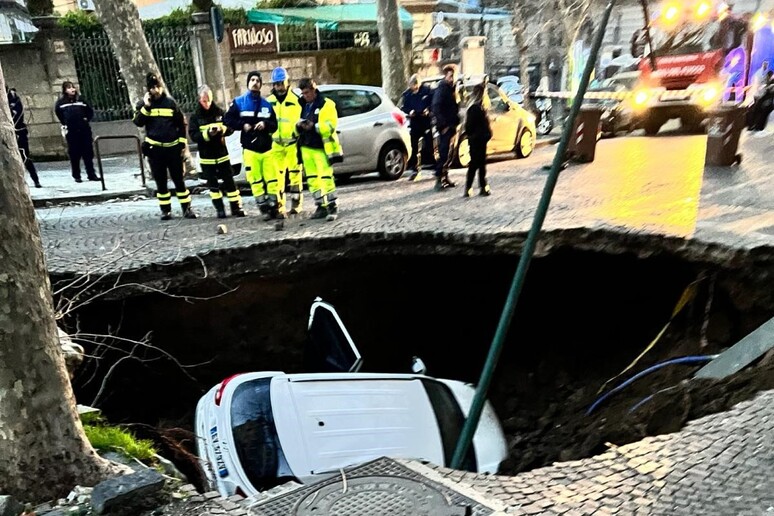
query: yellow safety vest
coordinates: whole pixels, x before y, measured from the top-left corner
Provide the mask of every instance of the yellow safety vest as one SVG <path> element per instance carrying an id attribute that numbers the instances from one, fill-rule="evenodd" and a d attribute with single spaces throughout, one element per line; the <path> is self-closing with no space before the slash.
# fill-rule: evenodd
<path id="1" fill-rule="evenodd" d="M 295 124 L 301 119 L 302 109 L 298 96 L 289 89 L 283 102 L 280 102 L 274 94 L 270 95 L 267 99 L 274 109 L 278 123 L 278 129 L 273 135 L 273 139 L 274 143 L 285 146 L 296 144 Z"/>
<path id="2" fill-rule="evenodd" d="M 338 117 L 335 102 L 329 98 L 325 98 L 322 108 L 316 114 L 315 128 L 318 133 L 322 137 L 325 153 L 330 164 L 339 163 L 343 161 L 343 154 L 336 130 L 338 121 Z"/>

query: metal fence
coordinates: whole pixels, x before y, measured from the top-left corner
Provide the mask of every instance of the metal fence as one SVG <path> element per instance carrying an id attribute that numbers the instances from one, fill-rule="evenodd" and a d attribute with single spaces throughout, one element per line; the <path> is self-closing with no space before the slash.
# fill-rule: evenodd
<path id="1" fill-rule="evenodd" d="M 73 32 L 70 37 L 81 93 L 91 102 L 95 110 L 95 121 L 106 121 L 130 119 L 133 115 L 133 107 L 130 102 L 127 88 L 111 45 L 106 33 L 102 30 L 89 34 Z M 183 111 L 190 112 L 196 107 L 196 80 L 189 32 L 187 28 L 175 28 L 161 27 L 145 30 L 145 35 L 169 90 Z"/>
<path id="2" fill-rule="evenodd" d="M 309 51 L 331 49 L 341 49 L 375 47 L 379 47 L 379 37 L 377 32 L 341 32 L 334 30 L 321 29 L 313 23 L 304 24 L 286 24 L 278 27 L 278 46 L 281 53 L 288 52 Z"/>

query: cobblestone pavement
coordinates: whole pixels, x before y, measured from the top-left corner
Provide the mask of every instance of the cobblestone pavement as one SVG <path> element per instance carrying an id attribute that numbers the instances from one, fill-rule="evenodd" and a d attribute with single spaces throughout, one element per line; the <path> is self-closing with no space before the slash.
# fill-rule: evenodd
<path id="1" fill-rule="evenodd" d="M 561 463 L 509 477 L 479 475 L 440 468 L 439 472 L 448 478 L 506 503 L 510 514 L 572 515 L 591 514 L 710 515 L 765 515 L 774 513 L 774 391 L 765 391 L 752 400 L 739 403 L 729 411 L 704 417 L 689 423 L 680 432 L 646 438 L 639 442 L 612 448 L 606 453 L 583 460 Z"/>
<path id="2" fill-rule="evenodd" d="M 202 216 L 197 220 L 159 221 L 155 199 L 82 206 L 63 206 L 38 210 L 49 268 L 53 272 L 81 271 L 100 264 L 106 269 L 136 269 L 154 262 L 173 262 L 195 254 L 203 255 L 215 249 L 246 247 L 258 243 L 342 236 L 426 234 L 441 238 L 471 238 L 481 236 L 511 236 L 528 231 L 547 173 L 542 166 L 551 162 L 554 147 L 540 149 L 528 159 L 493 162 L 488 167 L 493 196 L 461 199 L 462 185 L 449 191 L 433 192 L 433 179 L 427 174 L 417 184 L 406 181 L 386 182 L 371 178 L 357 179 L 340 186 L 340 219 L 334 223 L 305 219 L 288 221 L 284 232 L 276 232 L 272 224 L 261 221 L 251 199 L 246 199 L 247 219 L 226 219 L 227 234 L 217 234 L 218 223 L 206 194 L 195 196 L 194 206 Z M 742 143 L 745 159 L 739 168 L 703 168 L 706 136 L 636 136 L 600 141 L 595 163 L 571 166 L 561 174 L 544 227 L 548 230 L 584 228 L 639 234 L 654 234 L 740 249 L 770 246 L 774 240 L 774 180 L 769 173 L 768 160 L 774 148 L 774 139 L 748 138 Z M 117 260 L 111 250 L 121 247 L 127 259 Z M 464 181 L 463 170 L 451 173 L 456 182 Z M 307 213 L 313 209 L 307 195 Z M 180 216 L 175 200 L 174 214 Z"/>

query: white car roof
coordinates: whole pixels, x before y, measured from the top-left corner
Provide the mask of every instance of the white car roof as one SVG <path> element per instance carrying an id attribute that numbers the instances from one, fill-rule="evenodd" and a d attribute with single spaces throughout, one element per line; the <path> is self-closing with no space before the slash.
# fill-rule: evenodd
<path id="1" fill-rule="evenodd" d="M 366 85 L 344 84 L 325 84 L 323 85 L 318 85 L 318 89 L 322 92 L 333 90 L 361 90 L 370 91 L 384 96 L 384 90 L 382 87 Z"/>
<path id="2" fill-rule="evenodd" d="M 280 441 L 290 468 L 299 477 L 321 474 L 383 456 L 424 459 L 439 464 L 444 464 L 444 453 L 437 421 L 426 391 L 419 380 L 423 376 L 361 373 L 338 373 L 330 374 L 288 375 L 273 377 L 271 387 L 272 407 L 293 407 L 294 410 L 274 410 L 275 423 Z"/>

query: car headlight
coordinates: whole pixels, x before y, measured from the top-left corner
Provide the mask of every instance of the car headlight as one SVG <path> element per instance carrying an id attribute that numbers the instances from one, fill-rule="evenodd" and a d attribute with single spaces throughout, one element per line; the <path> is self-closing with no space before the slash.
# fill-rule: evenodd
<path id="1" fill-rule="evenodd" d="M 709 84 L 700 90 L 695 98 L 697 98 L 698 103 L 705 107 L 705 108 L 715 104 L 715 103 L 719 101 L 721 97 L 722 89 L 719 85 L 715 84 Z"/>

